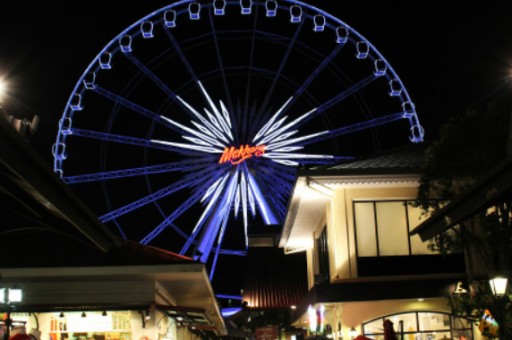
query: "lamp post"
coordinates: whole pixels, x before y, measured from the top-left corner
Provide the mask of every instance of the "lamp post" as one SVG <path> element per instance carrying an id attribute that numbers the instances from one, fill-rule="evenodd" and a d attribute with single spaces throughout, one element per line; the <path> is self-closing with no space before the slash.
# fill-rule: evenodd
<path id="1" fill-rule="evenodd" d="M 489 283 L 494 299 L 493 307 L 492 313 L 494 318 L 498 324 L 498 331 L 499 339 L 509 339 L 511 329 L 508 320 L 508 315 L 510 306 L 510 302 L 509 298 L 507 294 L 508 284 L 508 278 L 503 276 L 497 276 L 490 279 Z"/>
<path id="2" fill-rule="evenodd" d="M 493 295 L 499 298 L 503 297 L 506 293 L 508 282 L 508 278 L 498 276 L 489 280 L 489 282 Z"/>
<path id="3" fill-rule="evenodd" d="M 11 288 L 0 288 L 0 304 L 5 306 L 7 310 L 7 317 L 5 321 L 5 327 L 4 340 L 8 340 L 10 336 L 10 331 L 12 323 L 11 314 L 11 308 L 16 304 L 22 302 L 23 294 L 21 289 L 15 286 Z"/>

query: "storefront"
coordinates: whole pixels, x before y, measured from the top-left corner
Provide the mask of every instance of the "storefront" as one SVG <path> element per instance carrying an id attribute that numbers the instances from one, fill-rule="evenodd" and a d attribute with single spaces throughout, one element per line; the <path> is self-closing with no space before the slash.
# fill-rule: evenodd
<path id="1" fill-rule="evenodd" d="M 1 269 L 2 278 L 0 284 L 5 287 L 15 285 L 23 290 L 23 299 L 21 303 L 3 306 L 3 335 L 7 332 L 6 325 L 11 321 L 13 326 L 24 326 L 27 333 L 35 330 L 37 340 L 153 340 L 170 339 L 191 340 L 210 335 L 222 335 L 227 332 L 203 264 L 198 263 L 189 264 L 105 267 L 47 268 L 33 268 Z"/>
<path id="2" fill-rule="evenodd" d="M 174 318 L 169 316 L 164 312 L 157 310 L 147 315 L 145 311 L 124 310 L 120 311 L 86 311 L 34 313 L 14 313 L 10 315 L 14 327 L 24 327 L 26 332 L 41 340 L 144 340 L 163 339 L 167 340 L 182 339 L 196 339 L 200 337 L 200 332 L 193 329 L 185 322 L 180 322 L 180 317 Z M 5 328 L 2 328 L 2 335 L 5 336 Z M 4 314 L 4 320 L 8 316 Z"/>

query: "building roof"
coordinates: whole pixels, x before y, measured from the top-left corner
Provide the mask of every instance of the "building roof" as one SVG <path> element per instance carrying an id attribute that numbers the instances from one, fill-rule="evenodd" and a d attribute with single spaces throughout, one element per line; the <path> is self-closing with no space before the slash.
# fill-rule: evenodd
<path id="1" fill-rule="evenodd" d="M 97 218 L 65 184 L 51 170 L 46 163 L 18 133 L 10 126 L 6 120 L 0 117 L 0 176 L 1 180 L 0 191 L 0 209 L 3 221 L 1 237 L 4 245 L 0 251 L 1 265 L 8 265 L 9 254 L 21 253 L 21 249 L 30 249 L 34 252 L 39 250 L 38 257 L 44 257 L 45 249 L 62 246 L 64 250 L 67 246 L 66 242 L 54 243 L 54 241 L 62 240 L 77 244 L 76 250 L 93 249 L 102 252 L 106 252 L 119 241 L 99 222 Z"/>
<path id="2" fill-rule="evenodd" d="M 399 148 L 347 161 L 334 165 L 300 171 L 298 175 L 303 174 L 310 175 L 314 174 L 319 175 L 332 175 L 355 174 L 384 173 L 420 172 L 425 157 L 426 143 L 421 144 L 414 144 Z"/>

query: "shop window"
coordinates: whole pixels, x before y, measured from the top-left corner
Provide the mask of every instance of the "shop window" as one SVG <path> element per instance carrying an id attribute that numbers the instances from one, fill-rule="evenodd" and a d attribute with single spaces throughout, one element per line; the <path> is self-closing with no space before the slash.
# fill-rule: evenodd
<path id="1" fill-rule="evenodd" d="M 403 338 L 411 338 L 417 340 L 446 339 L 457 339 L 462 338 L 468 340 L 473 340 L 473 329 L 471 321 L 467 319 L 451 316 L 450 314 L 438 312 L 408 312 L 380 317 L 362 324 L 363 334 L 376 340 L 380 340 L 384 339 L 383 328 L 383 324 L 386 319 L 390 320 L 393 324 L 394 329 L 397 335 L 403 335 Z"/>

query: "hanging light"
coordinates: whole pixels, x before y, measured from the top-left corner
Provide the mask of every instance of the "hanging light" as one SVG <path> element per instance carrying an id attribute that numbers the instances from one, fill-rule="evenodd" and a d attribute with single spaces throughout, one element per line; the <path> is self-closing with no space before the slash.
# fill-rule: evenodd
<path id="1" fill-rule="evenodd" d="M 497 296 L 498 297 L 502 297 L 506 292 L 508 282 L 508 278 L 507 278 L 499 276 L 493 278 L 489 280 L 490 285 L 493 295 Z"/>
<path id="2" fill-rule="evenodd" d="M 81 317 L 84 318 L 87 316 L 85 312 L 82 312 Z"/>
<path id="3" fill-rule="evenodd" d="M 357 330 L 353 327 L 349 330 L 349 334 L 348 332 L 350 339 L 354 339 L 357 335 Z"/>

